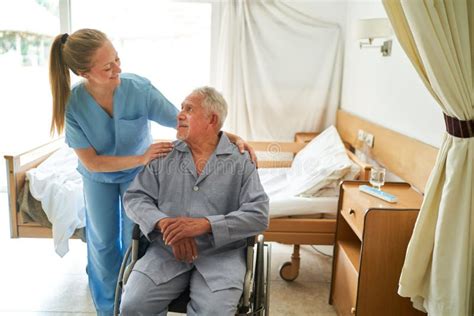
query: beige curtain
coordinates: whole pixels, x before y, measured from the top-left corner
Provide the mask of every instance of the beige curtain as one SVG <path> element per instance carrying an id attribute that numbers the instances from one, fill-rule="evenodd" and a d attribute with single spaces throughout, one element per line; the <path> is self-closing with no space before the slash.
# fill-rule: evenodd
<path id="1" fill-rule="evenodd" d="M 215 5 L 220 16 L 215 54 L 216 58 L 211 64 L 212 85 L 221 91 L 229 104 L 229 110 L 224 129 L 248 139 L 291 141 L 297 131 L 320 131 L 335 123 L 337 107 L 340 103 L 340 95 L 343 58 L 342 36 L 339 24 L 322 20 L 314 16 L 317 3 L 287 0 L 243 0 L 241 1 L 220 1 Z"/>
<path id="2" fill-rule="evenodd" d="M 474 277 L 474 138 L 459 138 L 445 133 L 434 168 L 426 187 L 424 201 L 408 247 L 399 285 L 399 295 L 411 298 L 415 307 L 432 315 L 473 315 Z M 406 53 L 429 90 L 445 114 L 463 121 L 474 119 L 473 67 L 474 63 L 474 0 L 382 0 L 397 37 Z"/>

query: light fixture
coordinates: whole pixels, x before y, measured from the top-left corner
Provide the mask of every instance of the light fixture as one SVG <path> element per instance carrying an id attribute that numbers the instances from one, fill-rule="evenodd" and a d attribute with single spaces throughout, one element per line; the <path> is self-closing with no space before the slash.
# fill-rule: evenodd
<path id="1" fill-rule="evenodd" d="M 379 48 L 383 56 L 390 56 L 391 52 L 392 44 L 392 40 L 388 40 L 384 41 L 382 45 L 374 45 L 374 39 L 379 38 L 389 38 L 392 34 L 392 29 L 389 20 L 386 18 L 375 18 L 371 19 L 362 19 L 358 21 L 357 26 L 357 37 L 360 41 L 360 48 Z"/>

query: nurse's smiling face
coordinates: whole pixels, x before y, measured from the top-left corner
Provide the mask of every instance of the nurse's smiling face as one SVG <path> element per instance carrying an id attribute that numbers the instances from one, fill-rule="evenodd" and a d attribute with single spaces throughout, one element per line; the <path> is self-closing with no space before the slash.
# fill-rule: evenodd
<path id="1" fill-rule="evenodd" d="M 103 45 L 97 50 L 92 59 L 92 63 L 90 71 L 83 74 L 83 77 L 85 77 L 90 85 L 106 86 L 110 86 L 114 88 L 120 84 L 120 75 L 121 71 L 120 64 L 120 59 L 117 52 L 110 41 L 105 41 Z"/>

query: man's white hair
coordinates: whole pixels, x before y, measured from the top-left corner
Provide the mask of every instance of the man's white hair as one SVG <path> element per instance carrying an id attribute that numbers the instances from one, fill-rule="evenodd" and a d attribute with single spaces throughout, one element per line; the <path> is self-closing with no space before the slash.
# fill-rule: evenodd
<path id="1" fill-rule="evenodd" d="M 227 103 L 221 93 L 218 92 L 215 88 L 207 86 L 196 88 L 191 94 L 198 94 L 204 97 L 202 104 L 203 108 L 209 113 L 215 113 L 218 117 L 218 129 L 220 130 L 223 125 L 227 115 L 227 107 L 228 109 Z"/>

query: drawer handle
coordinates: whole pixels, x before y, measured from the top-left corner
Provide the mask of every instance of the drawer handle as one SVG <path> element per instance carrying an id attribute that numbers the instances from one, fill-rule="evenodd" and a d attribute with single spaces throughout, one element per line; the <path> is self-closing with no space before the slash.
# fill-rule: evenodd
<path id="1" fill-rule="evenodd" d="M 349 212 L 350 215 L 354 215 L 355 213 L 354 209 L 350 209 Z"/>
<path id="2" fill-rule="evenodd" d="M 356 310 L 355 307 L 352 307 L 350 311 L 352 313 L 350 314 L 355 314 Z"/>

